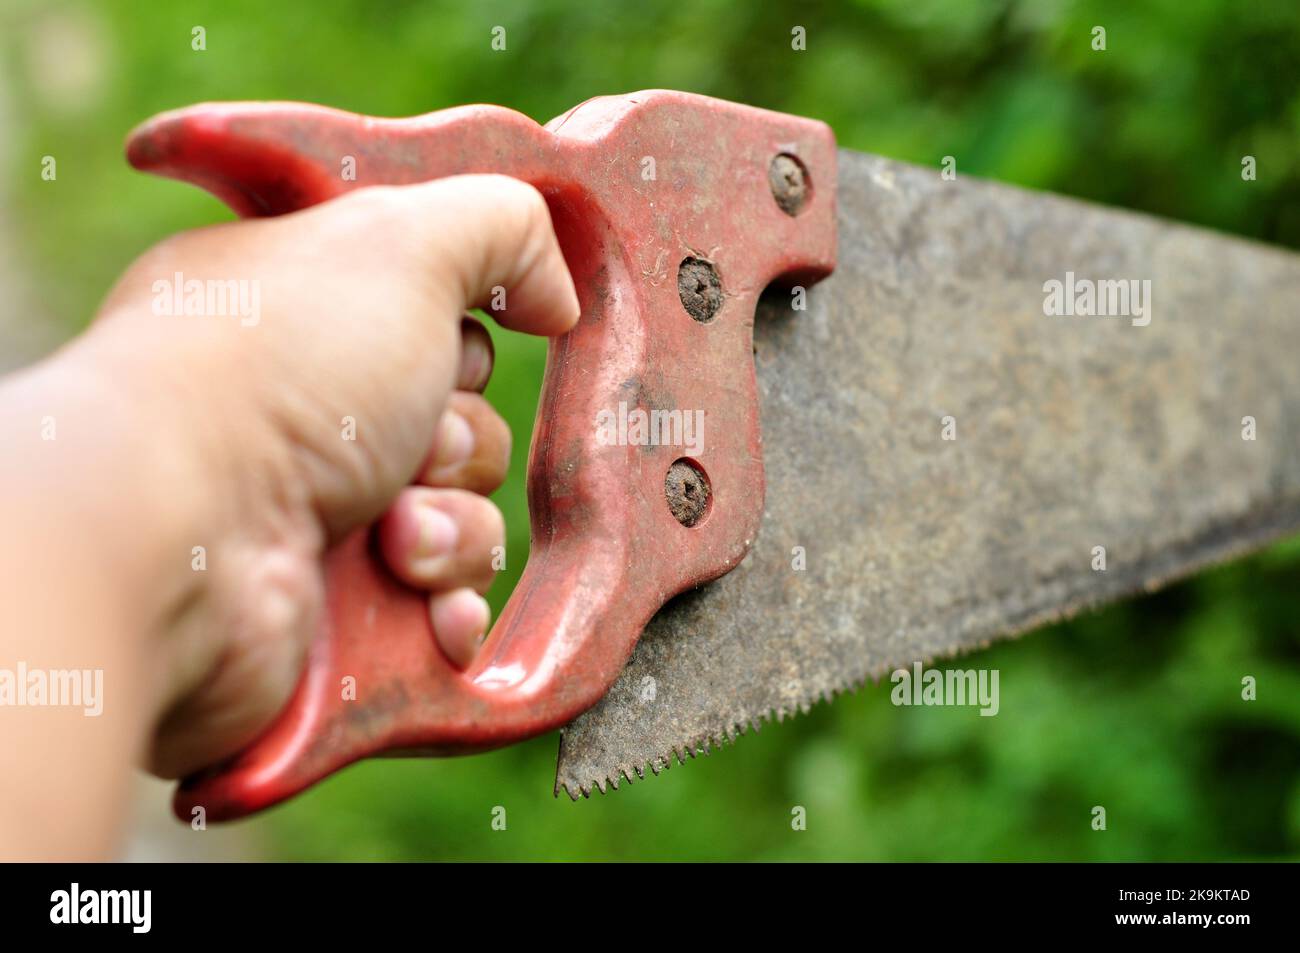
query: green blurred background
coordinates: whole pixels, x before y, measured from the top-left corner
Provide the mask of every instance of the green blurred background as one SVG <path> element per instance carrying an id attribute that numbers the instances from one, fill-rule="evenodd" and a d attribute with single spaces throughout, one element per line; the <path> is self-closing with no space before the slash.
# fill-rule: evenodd
<path id="1" fill-rule="evenodd" d="M 300 99 L 370 114 L 401 116 L 477 101 L 505 104 L 543 121 L 592 95 L 667 86 L 825 119 L 845 146 L 936 167 L 949 154 L 963 173 L 1068 193 L 1300 248 L 1300 6 L 1292 0 L 1259 3 L 876 0 L 848 4 L 666 3 L 253 2 L 77 2 L 0 0 L 0 277 L 10 288 L 10 322 L 42 323 L 64 336 L 83 326 L 115 276 L 142 250 L 169 233 L 230 217 L 221 205 L 197 189 L 132 173 L 121 158 L 121 139 L 134 124 L 158 111 L 208 99 Z M 575 804 L 551 797 L 556 735 L 472 759 L 363 763 L 246 828 L 259 856 L 311 859 L 1202 859 L 1295 857 L 1300 850 L 1300 643 L 1296 630 L 1300 546 L 1296 541 L 1161 593 L 999 646 L 961 664 L 1001 669 L 1001 715 L 989 720 L 968 709 L 895 709 L 885 686 L 872 686 L 653 779 Z M 488 393 L 520 433 L 510 483 L 497 495 L 510 523 L 510 570 L 492 593 L 498 610 L 522 566 L 528 535 L 522 471 L 544 356 L 543 343 L 497 333 L 499 367 Z M 41 181 L 40 156 L 57 157 L 58 181 Z M 1258 678 L 1259 700 L 1241 701 L 1241 676 Z M 1258 181 L 1241 181 L 1241 156 L 1257 157 Z M 507 27 L 507 51 L 489 48 L 493 25 Z M 1092 831 L 1090 809 L 1107 807 L 1108 831 Z M 791 830 L 792 806 L 808 809 L 807 831 Z M 1092 26 L 1107 28 L 1107 51 L 1091 50 Z M 790 49 L 794 25 L 807 28 L 807 51 Z M 194 25 L 206 28 L 206 52 L 190 49 Z M 507 808 L 507 830 L 490 827 L 495 805 Z"/>

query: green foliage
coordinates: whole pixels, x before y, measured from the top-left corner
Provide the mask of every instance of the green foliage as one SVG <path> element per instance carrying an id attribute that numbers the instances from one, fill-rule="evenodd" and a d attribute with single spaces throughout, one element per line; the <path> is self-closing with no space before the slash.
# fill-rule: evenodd
<path id="1" fill-rule="evenodd" d="M 214 200 L 188 186 L 141 177 L 125 167 L 118 144 L 132 125 L 157 111 L 207 99 L 304 99 L 377 115 L 407 115 L 474 101 L 500 102 L 543 120 L 592 95 L 668 86 L 822 118 L 833 125 L 842 145 L 933 166 L 952 154 L 960 171 L 1152 212 L 1285 245 L 1300 247 L 1300 6 L 1290 2 L 883 0 L 791 6 L 702 0 L 689 4 L 374 2 L 16 2 L 10 0 L 0 30 L 4 86 L 11 91 L 2 152 L 24 269 L 40 277 L 42 309 L 68 329 L 83 325 L 118 271 L 164 234 L 230 217 Z M 1197 859 L 1294 857 L 1300 850 L 1300 656 L 1295 626 L 1300 547 L 1294 542 L 1171 590 L 1005 644 L 963 663 L 1001 669 L 1001 715 L 981 719 L 973 709 L 897 709 L 888 702 L 888 685 L 870 687 L 662 776 L 577 804 L 551 798 L 555 737 L 467 760 L 370 762 L 274 812 L 269 829 L 282 856 L 311 858 L 914 859 Z M 519 571 L 528 535 L 522 471 L 545 345 L 497 333 L 499 366 L 489 392 L 520 435 L 510 482 L 498 495 L 510 525 L 511 570 L 492 594 L 498 609 Z M 58 188 L 39 180 L 39 156 L 59 157 Z M 1241 181 L 1241 158 L 1257 156 L 1258 181 Z M 1241 701 L 1242 676 L 1257 678 L 1259 701 Z M 1092 806 L 1107 807 L 1107 831 L 1090 829 Z M 490 49 L 491 28 L 507 27 L 507 51 Z M 207 29 L 207 51 L 190 50 L 192 26 Z M 807 51 L 791 50 L 793 25 L 807 28 Z M 791 830 L 793 806 L 807 808 L 807 831 Z M 507 808 L 507 830 L 491 830 L 493 806 Z M 1107 28 L 1107 50 L 1091 49 L 1093 26 Z"/>

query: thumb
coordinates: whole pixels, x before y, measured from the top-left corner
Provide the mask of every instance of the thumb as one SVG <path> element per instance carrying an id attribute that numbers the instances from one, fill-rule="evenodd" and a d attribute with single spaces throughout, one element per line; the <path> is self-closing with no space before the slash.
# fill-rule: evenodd
<path id="1" fill-rule="evenodd" d="M 394 226 L 406 232 L 407 246 L 421 256 L 423 271 L 445 291 L 452 290 L 459 309 L 482 308 L 507 329 L 551 337 L 569 331 L 580 316 L 575 287 L 560 250 L 546 201 L 536 187 L 504 175 L 461 175 L 414 185 L 369 189 L 378 204 L 390 207 Z"/>

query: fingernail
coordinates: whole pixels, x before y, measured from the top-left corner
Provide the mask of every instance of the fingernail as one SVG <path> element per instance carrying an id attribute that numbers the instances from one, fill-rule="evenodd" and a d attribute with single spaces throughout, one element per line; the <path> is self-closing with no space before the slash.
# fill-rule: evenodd
<path id="1" fill-rule="evenodd" d="M 463 385 L 462 389 L 478 392 L 486 386 L 490 374 L 493 357 L 489 344 L 482 338 L 481 332 L 464 335 L 463 342 L 462 359 L 465 365 L 461 370 L 459 377 Z"/>
<path id="2" fill-rule="evenodd" d="M 474 433 L 468 422 L 459 413 L 449 410 L 443 414 L 437 448 L 431 468 L 434 472 L 461 465 L 471 457 L 474 447 Z"/>
<path id="3" fill-rule="evenodd" d="M 476 648 L 485 642 L 488 634 L 488 625 L 491 620 L 491 609 L 486 599 L 475 592 L 476 603 L 481 613 L 482 621 L 477 633 L 473 638 L 473 642 Z"/>
<path id="4" fill-rule="evenodd" d="M 446 555 L 453 550 L 457 542 L 459 531 L 456 523 L 449 515 L 438 509 L 427 506 L 418 510 L 419 534 L 415 555 L 415 559 L 426 559 Z"/>
<path id="5" fill-rule="evenodd" d="M 430 617 L 436 639 L 446 657 L 458 668 L 465 669 L 474 661 L 485 639 L 491 612 L 485 599 L 470 590 L 461 591 L 434 597 L 430 603 Z"/>

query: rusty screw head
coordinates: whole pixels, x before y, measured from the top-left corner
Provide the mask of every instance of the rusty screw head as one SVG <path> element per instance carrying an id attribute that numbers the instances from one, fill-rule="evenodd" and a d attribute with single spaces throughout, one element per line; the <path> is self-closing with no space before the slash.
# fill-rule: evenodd
<path id="1" fill-rule="evenodd" d="M 708 480 L 702 469 L 692 461 L 683 458 L 675 461 L 669 469 L 665 479 L 665 492 L 669 508 L 673 515 L 683 526 L 694 527 L 708 511 L 711 495 L 711 488 Z"/>
<path id="2" fill-rule="evenodd" d="M 774 157 L 769 167 L 768 173 L 769 183 L 774 197 L 779 207 L 787 214 L 792 216 L 797 215 L 807 200 L 810 191 L 808 174 L 802 163 L 794 156 L 783 153 Z"/>
<path id="3" fill-rule="evenodd" d="M 723 303 L 723 297 L 720 279 L 712 263 L 695 257 L 688 257 L 679 264 L 678 281 L 679 296 L 684 308 L 697 322 L 706 323 L 713 320 Z"/>

